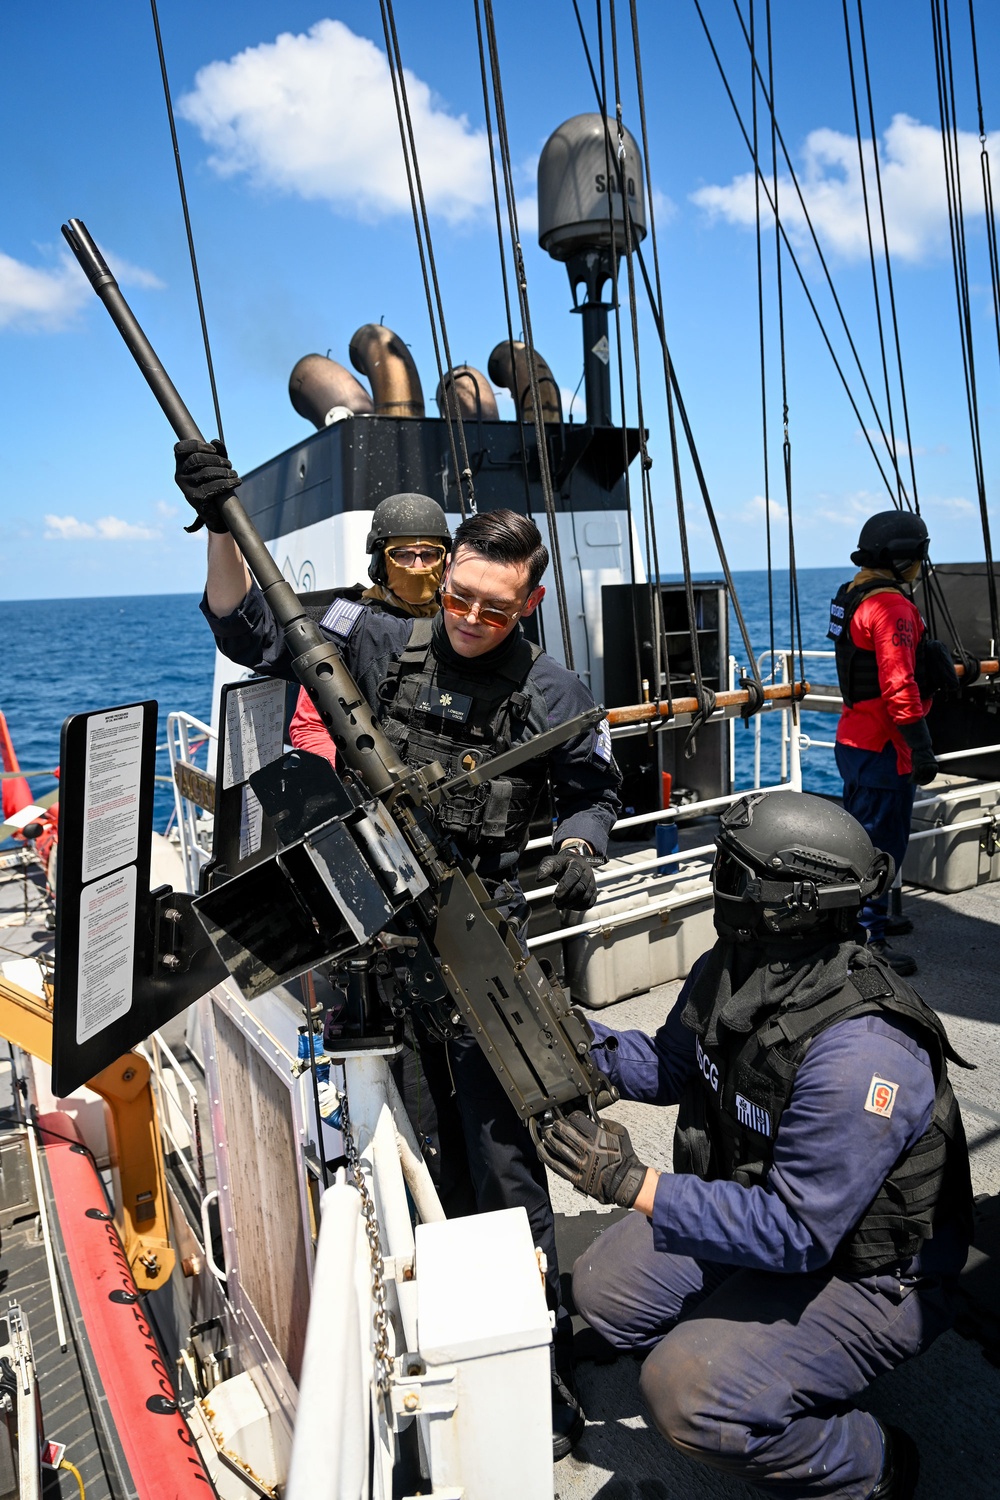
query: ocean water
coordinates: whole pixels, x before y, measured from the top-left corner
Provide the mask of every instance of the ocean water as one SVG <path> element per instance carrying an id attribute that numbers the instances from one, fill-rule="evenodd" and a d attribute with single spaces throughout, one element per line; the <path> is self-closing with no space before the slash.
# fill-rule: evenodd
<path id="1" fill-rule="evenodd" d="M 7 643 L 0 700 L 22 769 L 46 773 L 30 780 L 33 791 L 40 796 L 57 785 L 52 772 L 58 764 L 61 726 L 67 715 L 152 698 L 159 702 L 157 773 L 154 827 L 163 832 L 174 807 L 165 744 L 165 714 L 182 708 L 203 721 L 210 721 L 214 647 L 195 594 L 74 600 L 0 602 L 0 630 Z M 825 649 L 829 600 L 846 569 L 810 569 L 798 573 L 804 649 Z M 738 571 L 734 576 L 755 655 L 769 647 L 769 618 L 767 573 Z M 831 750 L 812 749 L 803 757 L 805 789 L 834 793 L 840 786 Z M 762 719 L 762 780 L 766 785 L 777 779 L 779 760 L 779 715 Z M 786 647 L 789 642 L 787 573 L 773 574 L 776 647 Z M 754 732 L 736 725 L 737 786 L 752 786 Z M 835 722 L 832 716 L 809 714 L 804 726 L 820 739 L 832 739 Z M 814 681 L 832 681 L 832 663 L 823 662 L 814 671 Z M 740 662 L 745 656 L 733 619 L 730 648 Z"/>

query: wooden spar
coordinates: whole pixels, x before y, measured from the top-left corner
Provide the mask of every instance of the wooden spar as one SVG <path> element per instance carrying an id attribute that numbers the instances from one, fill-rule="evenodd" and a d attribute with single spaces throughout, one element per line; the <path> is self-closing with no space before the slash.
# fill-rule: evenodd
<path id="1" fill-rule="evenodd" d="M 984 676 L 1000 674 L 1000 661 L 995 660 L 983 660 L 979 662 L 980 674 Z M 966 668 L 961 664 L 955 663 L 955 670 L 956 674 L 960 679 L 966 675 Z"/>
<path id="2" fill-rule="evenodd" d="M 665 701 L 626 706 L 607 710 L 607 718 L 611 727 L 644 722 L 661 718 L 665 719 L 695 714 L 699 707 L 697 698 L 693 697 L 674 698 L 670 705 Z M 809 692 L 809 683 L 803 681 L 798 683 L 780 684 L 763 688 L 764 699 L 769 702 L 781 700 L 800 700 Z M 717 710 L 739 707 L 751 701 L 751 694 L 745 690 L 718 691 L 715 695 L 715 705 Z"/>

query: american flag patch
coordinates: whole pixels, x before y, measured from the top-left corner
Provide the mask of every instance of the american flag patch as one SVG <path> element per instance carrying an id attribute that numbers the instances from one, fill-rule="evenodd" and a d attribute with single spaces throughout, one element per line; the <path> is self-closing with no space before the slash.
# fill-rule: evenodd
<path id="1" fill-rule="evenodd" d="M 882 1078 L 877 1075 L 873 1075 L 867 1094 L 864 1110 L 885 1117 L 891 1116 L 898 1090 L 898 1085 Z"/>
<path id="2" fill-rule="evenodd" d="M 748 1100 L 737 1092 L 735 1102 L 737 1114 L 740 1124 L 770 1138 L 772 1131 L 770 1114 L 767 1110 Z"/>

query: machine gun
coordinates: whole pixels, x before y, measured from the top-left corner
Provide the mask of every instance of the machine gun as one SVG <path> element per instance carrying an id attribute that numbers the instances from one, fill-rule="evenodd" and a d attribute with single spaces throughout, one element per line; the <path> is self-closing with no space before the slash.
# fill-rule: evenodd
<path id="1" fill-rule="evenodd" d="M 531 1123 L 565 1107 L 591 1107 L 608 1085 L 591 1059 L 588 1032 L 555 979 L 521 947 L 515 928 L 502 914 L 503 893 L 493 894 L 434 822 L 435 806 L 463 785 L 483 782 L 595 725 L 603 713 L 597 708 L 538 736 L 448 782 L 439 763 L 411 770 L 387 739 L 335 646 L 307 614 L 236 497 L 228 496 L 218 508 L 282 631 L 293 669 L 331 735 L 345 773 L 315 791 L 316 757 L 289 755 L 249 777 L 262 803 L 276 812 L 296 808 L 280 834 L 284 846 L 270 859 L 226 880 L 224 872 L 192 903 L 219 956 L 247 998 L 329 959 L 344 959 L 366 985 L 368 974 L 390 979 L 390 1009 L 397 1016 L 415 1008 L 433 1031 L 448 1037 L 466 1026 L 478 1042 L 523 1121 Z M 204 438 L 152 349 L 85 225 L 74 219 L 61 229 L 180 440 Z"/>

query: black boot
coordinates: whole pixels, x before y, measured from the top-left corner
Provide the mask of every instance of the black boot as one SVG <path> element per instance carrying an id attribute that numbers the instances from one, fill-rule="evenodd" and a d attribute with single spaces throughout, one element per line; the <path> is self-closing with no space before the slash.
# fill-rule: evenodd
<path id="1" fill-rule="evenodd" d="M 894 948 L 883 939 L 870 942 L 868 946 L 876 953 L 898 974 L 903 977 L 912 975 L 917 972 L 918 966 L 912 955 L 898 949 Z"/>
<path id="2" fill-rule="evenodd" d="M 899 1427 L 879 1425 L 883 1436 L 884 1454 L 882 1473 L 878 1483 L 871 1493 L 870 1500 L 911 1500 L 915 1493 L 919 1473 L 920 1461 L 918 1449 L 912 1438 Z"/>
<path id="3" fill-rule="evenodd" d="M 568 1456 L 583 1435 L 586 1420 L 576 1393 L 572 1375 L 561 1374 L 553 1368 L 552 1379 L 552 1409 L 553 1461 L 557 1462 Z"/>

